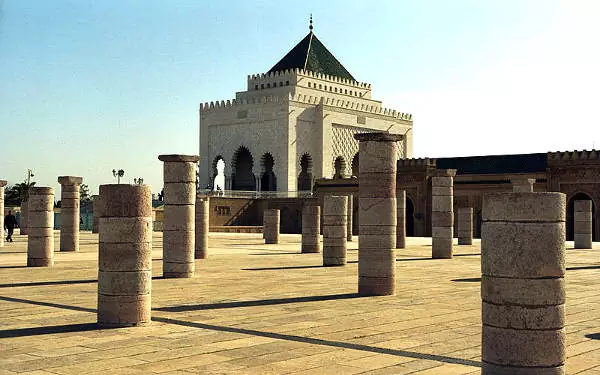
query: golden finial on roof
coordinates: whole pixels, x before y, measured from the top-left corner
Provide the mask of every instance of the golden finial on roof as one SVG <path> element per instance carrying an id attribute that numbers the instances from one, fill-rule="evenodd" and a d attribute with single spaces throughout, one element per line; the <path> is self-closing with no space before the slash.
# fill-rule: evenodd
<path id="1" fill-rule="evenodd" d="M 310 15 L 310 18 L 309 29 L 311 33 L 313 29 L 313 27 L 312 12 Z"/>

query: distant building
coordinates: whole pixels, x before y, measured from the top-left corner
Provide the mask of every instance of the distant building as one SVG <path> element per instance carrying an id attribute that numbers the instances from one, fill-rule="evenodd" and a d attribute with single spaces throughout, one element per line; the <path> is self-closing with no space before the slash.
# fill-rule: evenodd
<path id="1" fill-rule="evenodd" d="M 431 174 L 436 169 L 456 169 L 457 173 L 454 182 L 454 200 L 455 212 L 458 207 L 472 207 L 474 211 L 474 236 L 480 237 L 482 200 L 484 194 L 492 192 L 512 191 L 511 179 L 520 178 L 536 178 L 535 192 L 561 192 L 566 194 L 567 208 L 566 234 L 568 240 L 573 240 L 573 201 L 578 200 L 591 200 L 593 209 L 593 241 L 600 241 L 600 214 L 597 208 L 600 203 L 600 151 L 586 151 L 558 152 L 526 154 L 481 156 L 429 159 L 430 158 L 398 160 L 397 190 L 406 190 L 406 230 L 408 236 L 431 236 Z M 315 191 L 318 196 L 358 192 L 358 179 L 323 179 L 316 182 Z"/>
<path id="2" fill-rule="evenodd" d="M 311 21 L 310 32 L 265 74 L 248 75 L 246 91 L 236 93 L 235 99 L 201 104 L 199 112 L 200 142 L 200 188 L 211 187 L 224 184 L 226 190 L 269 191 L 310 191 L 314 180 L 319 178 L 348 177 L 357 173 L 358 159 L 358 143 L 352 136 L 360 132 L 384 131 L 405 136 L 399 144 L 399 158 L 412 157 L 412 115 L 383 107 L 381 101 L 371 99 L 371 84 L 358 82 L 333 55 L 314 34 Z M 216 169 L 221 166 L 223 175 Z"/>

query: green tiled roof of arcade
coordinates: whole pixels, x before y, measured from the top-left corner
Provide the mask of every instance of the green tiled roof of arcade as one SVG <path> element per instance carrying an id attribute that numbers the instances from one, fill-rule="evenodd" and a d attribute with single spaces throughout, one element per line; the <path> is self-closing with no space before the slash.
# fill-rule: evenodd
<path id="1" fill-rule="evenodd" d="M 312 19 L 311 21 L 310 32 L 277 63 L 267 73 L 289 70 L 300 69 L 356 81 L 356 80 L 315 35 L 312 30 Z"/>

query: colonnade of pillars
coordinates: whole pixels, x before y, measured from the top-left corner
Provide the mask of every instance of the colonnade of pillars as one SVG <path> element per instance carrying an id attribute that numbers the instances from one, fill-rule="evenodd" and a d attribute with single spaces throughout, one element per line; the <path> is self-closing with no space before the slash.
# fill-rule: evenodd
<path id="1" fill-rule="evenodd" d="M 563 373 L 565 357 L 565 294 L 564 285 L 565 263 L 565 195 L 560 193 L 534 193 L 532 180 L 514 181 L 514 192 L 488 194 L 483 198 L 482 254 L 482 374 L 508 373 L 533 374 L 541 372 Z M 99 240 L 98 303 L 98 325 L 114 327 L 141 325 L 150 322 L 152 267 L 152 220 L 151 191 L 148 185 L 100 185 L 100 199 L 96 202 Z M 364 133 L 355 135 L 360 148 L 359 218 L 358 291 L 360 295 L 394 295 L 396 291 L 396 248 L 405 248 L 405 191 L 396 196 L 396 177 L 397 144 L 401 136 L 384 133 Z M 193 277 L 195 260 L 208 257 L 208 199 L 196 195 L 194 166 L 199 157 L 186 155 L 162 155 L 158 158 L 164 162 L 165 196 L 165 211 L 163 239 L 163 276 L 168 277 Z M 53 262 L 53 215 L 54 189 L 47 187 L 34 187 L 31 191 L 27 209 L 29 237 L 27 262 L 29 266 L 51 266 Z M 432 179 L 432 258 L 452 259 L 454 214 L 453 209 L 453 170 L 440 170 Z M 351 198 L 344 196 L 326 196 L 323 209 L 323 266 L 342 266 L 346 264 L 346 242 L 351 240 Z M 61 251 L 78 251 L 78 212 L 76 201 L 81 177 L 61 176 L 62 200 L 67 204 L 61 234 Z M 321 210 L 313 199 L 303 206 L 302 253 L 317 253 L 321 251 L 319 242 Z M 576 247 L 591 247 L 591 203 L 575 203 L 575 229 Z M 460 207 L 458 211 L 458 244 L 472 245 L 473 209 Z M 264 242 L 275 244 L 279 242 L 280 211 L 270 208 L 264 215 Z M 0 181 L 0 194 L 6 184 Z"/>

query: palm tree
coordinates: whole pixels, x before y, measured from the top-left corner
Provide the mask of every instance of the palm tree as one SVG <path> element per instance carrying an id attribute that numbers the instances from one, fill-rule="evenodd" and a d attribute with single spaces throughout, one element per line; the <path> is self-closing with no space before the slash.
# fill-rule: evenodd
<path id="1" fill-rule="evenodd" d="M 29 192 L 31 188 L 35 185 L 35 182 L 26 183 L 28 182 L 24 180 L 24 182 L 16 184 L 9 188 L 6 192 L 6 205 L 12 205 L 17 206 L 21 204 L 21 202 L 27 201 L 29 196 Z"/>

